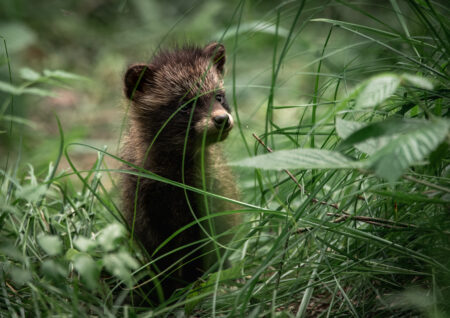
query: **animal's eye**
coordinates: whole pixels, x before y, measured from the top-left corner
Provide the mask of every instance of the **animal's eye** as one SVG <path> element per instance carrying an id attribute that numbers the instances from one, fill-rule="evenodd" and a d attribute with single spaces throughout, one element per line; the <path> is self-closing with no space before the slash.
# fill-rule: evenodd
<path id="1" fill-rule="evenodd" d="M 216 101 L 217 101 L 221 104 L 223 104 L 224 100 L 224 95 L 222 94 L 217 94 L 215 97 Z"/>

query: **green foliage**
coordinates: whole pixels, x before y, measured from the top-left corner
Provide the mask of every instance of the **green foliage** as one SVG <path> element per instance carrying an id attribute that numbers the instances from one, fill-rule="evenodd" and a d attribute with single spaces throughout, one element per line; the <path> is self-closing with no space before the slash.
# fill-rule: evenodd
<path id="1" fill-rule="evenodd" d="M 170 4 L 137 0 L 88 3 L 69 0 L 62 9 L 50 3 L 33 10 L 33 4 L 20 0 L 2 3 L 0 35 L 7 40 L 0 61 L 0 235 L 0 316 L 119 316 L 169 317 L 176 316 L 215 317 L 391 317 L 420 316 L 436 318 L 450 315 L 450 269 L 449 170 L 450 159 L 448 6 L 442 2 L 416 1 L 364 2 L 342 1 L 288 1 L 280 3 L 236 1 L 202 2 L 194 5 L 179 1 Z M 238 203 L 240 211 L 223 211 L 218 216 L 240 213 L 244 220 L 227 234 L 235 235 L 223 258 L 198 281 L 156 303 L 145 294 L 165 283 L 162 275 L 152 271 L 153 260 L 132 243 L 121 217 L 117 176 L 125 171 L 114 169 L 122 161 L 96 138 L 103 121 L 119 123 L 120 119 L 106 115 L 119 98 L 120 78 L 127 63 L 150 59 L 149 48 L 187 39 L 202 43 L 213 39 L 224 41 L 227 48 L 227 96 L 234 110 L 235 128 L 226 147 L 242 187 L 242 199 L 235 201 L 167 179 L 140 168 L 134 174 L 190 190 L 206 197 Z M 53 106 L 64 124 L 44 135 L 39 113 Z M 188 255 L 162 272 L 175 272 L 193 256 Z M 97 117 L 91 122 L 88 115 L 76 121 L 75 115 L 84 112 Z M 164 244 L 195 223 L 176 231 Z M 212 244 L 207 236 L 198 245 Z M 211 221 L 214 216 L 206 216 L 199 221 Z"/>
<path id="2" fill-rule="evenodd" d="M 269 170 L 276 170 L 280 171 L 286 169 L 326 169 L 357 168 L 362 165 L 337 152 L 317 149 L 295 149 L 293 150 L 282 150 L 274 153 L 261 155 L 230 164 L 233 165 L 247 167 L 259 168 Z"/>
<path id="3" fill-rule="evenodd" d="M 238 166 L 260 168 L 270 170 L 299 169 L 335 169 L 350 168 L 366 170 L 373 170 L 375 174 L 392 182 L 397 180 L 409 166 L 419 163 L 439 146 L 449 134 L 450 121 L 443 119 L 434 118 L 430 120 L 407 120 L 393 116 L 381 121 L 365 125 L 360 122 L 347 121 L 337 117 L 336 124 L 336 130 L 339 136 L 344 139 L 337 148 L 345 149 L 353 145 L 359 150 L 370 155 L 368 159 L 360 161 L 353 160 L 338 152 L 320 149 L 304 149 L 284 150 L 269 154 L 265 154 L 239 161 L 231 164 Z M 368 79 L 349 95 L 355 99 L 355 109 L 374 107 L 384 102 L 396 92 L 401 82 L 402 78 L 420 88 L 432 88 L 431 83 L 422 77 L 403 75 L 402 77 L 391 74 L 385 74 Z M 347 101 L 344 105 L 348 105 Z"/>

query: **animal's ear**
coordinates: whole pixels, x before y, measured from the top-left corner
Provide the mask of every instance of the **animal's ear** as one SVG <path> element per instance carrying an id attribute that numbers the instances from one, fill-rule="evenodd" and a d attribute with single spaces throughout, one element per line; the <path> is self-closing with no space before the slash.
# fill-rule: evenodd
<path id="1" fill-rule="evenodd" d="M 226 58 L 225 57 L 225 48 L 222 44 L 215 42 L 208 44 L 203 50 L 206 56 L 208 56 L 212 61 L 220 73 L 223 74 L 224 70 L 224 66 Z"/>
<path id="2" fill-rule="evenodd" d="M 142 93 L 144 90 L 144 84 L 150 84 L 153 76 L 153 71 L 151 65 L 141 64 L 134 64 L 129 67 L 125 74 L 124 81 L 125 89 L 124 87 L 126 98 L 132 99 L 136 92 Z"/>

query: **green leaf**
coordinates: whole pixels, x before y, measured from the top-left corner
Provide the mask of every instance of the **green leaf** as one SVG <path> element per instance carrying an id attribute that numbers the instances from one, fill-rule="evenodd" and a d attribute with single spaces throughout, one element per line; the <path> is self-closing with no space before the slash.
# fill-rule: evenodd
<path id="1" fill-rule="evenodd" d="M 81 254 L 76 257 L 73 263 L 75 268 L 80 275 L 82 280 L 89 288 L 93 290 L 98 287 L 98 282 L 100 274 L 100 269 L 97 263 L 93 260 L 91 256 L 86 254 Z"/>
<path id="2" fill-rule="evenodd" d="M 339 136 L 346 139 L 341 143 L 339 145 L 337 149 L 345 149 L 353 145 L 360 150 L 371 155 L 386 145 L 391 140 L 401 133 L 421 128 L 421 127 L 428 122 L 421 120 L 408 120 L 397 118 L 391 118 L 383 121 L 366 124 L 356 122 L 352 122 L 339 119 L 336 122 L 336 129 Z"/>
<path id="3" fill-rule="evenodd" d="M 408 84 L 412 86 L 428 90 L 432 90 L 434 86 L 432 82 L 426 78 L 423 77 L 405 73 L 401 75 L 401 79 Z"/>
<path id="4" fill-rule="evenodd" d="M 131 270 L 135 269 L 139 266 L 135 259 L 131 257 L 128 253 L 124 251 L 119 252 L 106 255 L 103 258 L 103 262 L 107 270 L 112 274 L 123 281 L 130 286 L 132 285 L 132 277 Z"/>
<path id="5" fill-rule="evenodd" d="M 17 267 L 12 267 L 10 270 L 11 277 L 14 282 L 18 285 L 21 286 L 25 284 L 31 280 L 32 278 L 30 271 Z"/>
<path id="6" fill-rule="evenodd" d="M 86 238 L 87 237 L 80 236 L 74 241 L 74 245 L 81 251 L 86 252 L 93 249 L 97 246 L 97 242 L 95 240 Z"/>
<path id="7" fill-rule="evenodd" d="M 352 168 L 359 168 L 362 166 L 359 162 L 352 160 L 338 152 L 318 149 L 295 149 L 293 150 L 287 150 L 277 151 L 273 153 L 265 154 L 230 163 L 230 165 L 237 166 L 257 168 L 268 170 L 299 169 L 320 169 L 329 168 L 333 169 Z"/>
<path id="8" fill-rule="evenodd" d="M 44 76 L 60 80 L 81 80 L 85 81 L 89 79 L 88 78 L 72 73 L 66 71 L 60 70 L 44 70 L 43 72 Z"/>
<path id="9" fill-rule="evenodd" d="M 364 123 L 344 120 L 337 117 L 336 122 L 336 130 L 339 137 L 345 139 L 354 134 L 358 137 L 360 136 L 358 132 L 368 125 Z M 363 141 L 351 144 L 360 151 L 368 154 L 372 154 L 382 147 L 388 142 L 387 138 L 380 137 L 378 138 L 369 138 Z M 344 140 L 338 147 L 338 149 L 344 149 L 345 147 L 351 145 L 344 145 L 348 141 Z"/>
<path id="10" fill-rule="evenodd" d="M 102 248 L 106 251 L 111 251 L 119 247 L 120 246 L 117 242 L 119 239 L 123 237 L 125 232 L 123 226 L 120 225 L 116 223 L 114 223 L 107 226 L 107 227 L 102 230 L 98 238 L 98 242 Z"/>
<path id="11" fill-rule="evenodd" d="M 11 241 L 7 240 L 5 236 L 4 236 L 0 242 L 0 254 L 7 257 L 22 263 L 24 263 L 28 262 L 27 258 L 18 247 L 17 247 L 13 241 Z M 5 212 L 4 215 L 8 215 Z"/>
<path id="12" fill-rule="evenodd" d="M 337 119 L 336 117 L 336 131 L 339 137 L 343 139 L 345 139 L 355 132 L 367 125 L 368 124 L 364 123 L 352 121 L 345 120 L 338 117 Z"/>
<path id="13" fill-rule="evenodd" d="M 41 184 L 42 185 L 28 185 L 24 186 L 17 191 L 15 193 L 17 198 L 20 198 L 25 200 L 28 202 L 36 202 L 47 192 L 47 188 L 46 186 Z"/>
<path id="14" fill-rule="evenodd" d="M 365 86 L 362 90 L 358 96 L 356 100 L 355 107 L 357 109 L 374 107 L 380 104 L 393 95 L 397 89 L 401 81 L 400 77 L 394 74 L 382 74 L 371 78 L 366 82 Z"/>
<path id="15" fill-rule="evenodd" d="M 367 165 L 376 172 L 378 176 L 382 177 L 391 182 L 397 180 L 403 173 L 407 167 L 422 160 L 440 144 L 444 140 L 448 133 L 449 127 L 448 121 L 440 119 L 425 121 L 421 126 L 414 130 L 409 131 L 392 140 L 385 146 L 368 159 Z"/>
<path id="16" fill-rule="evenodd" d="M 58 236 L 50 235 L 42 235 L 38 237 L 38 239 L 39 245 L 43 248 L 46 253 L 51 256 L 58 255 L 62 250 L 62 243 L 59 238 Z"/>
<path id="17" fill-rule="evenodd" d="M 32 88 L 20 87 L 14 86 L 9 83 L 1 81 L 0 82 L 0 91 L 2 91 L 13 95 L 17 95 L 28 94 L 42 96 L 56 96 L 55 94 L 50 91 L 42 89 L 36 88 Z"/>
<path id="18" fill-rule="evenodd" d="M 67 267 L 64 266 L 58 262 L 55 261 L 51 259 L 48 259 L 43 262 L 41 266 L 41 270 L 45 277 L 46 277 L 58 283 L 64 282 L 64 278 L 67 277 L 68 273 Z"/>
<path id="19" fill-rule="evenodd" d="M 21 69 L 20 70 L 20 74 L 21 78 L 22 78 L 29 81 L 35 81 L 39 80 L 42 76 L 37 72 L 29 68 L 23 68 Z"/>
<path id="20" fill-rule="evenodd" d="M 77 257 L 81 254 L 79 251 L 73 248 L 69 248 L 66 252 L 65 254 L 65 258 L 70 261 L 76 260 L 74 259 Z"/>

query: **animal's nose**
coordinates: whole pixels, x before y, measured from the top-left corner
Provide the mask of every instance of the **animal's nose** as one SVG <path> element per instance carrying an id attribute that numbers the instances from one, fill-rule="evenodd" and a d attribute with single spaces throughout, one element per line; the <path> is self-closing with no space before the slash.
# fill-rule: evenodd
<path id="1" fill-rule="evenodd" d="M 226 114 L 220 114 L 213 117 L 214 125 L 215 123 L 216 128 L 222 128 L 220 127 L 229 128 L 230 126 L 230 120 L 228 114 L 224 113 Z"/>

